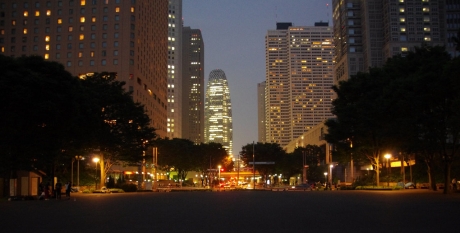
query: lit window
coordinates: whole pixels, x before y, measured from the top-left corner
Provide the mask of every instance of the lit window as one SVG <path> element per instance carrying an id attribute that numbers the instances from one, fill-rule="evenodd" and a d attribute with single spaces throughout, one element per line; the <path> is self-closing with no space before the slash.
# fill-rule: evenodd
<path id="1" fill-rule="evenodd" d="M 84 23 L 85 21 L 85 17 L 81 17 L 80 20 L 81 23 Z"/>
<path id="2" fill-rule="evenodd" d="M 62 19 L 60 18 L 58 18 L 57 22 L 59 23 L 57 24 L 62 24 Z"/>
<path id="3" fill-rule="evenodd" d="M 400 18 L 400 22 L 405 22 L 405 18 Z"/>
<path id="4" fill-rule="evenodd" d="M 430 28 L 429 27 L 425 27 L 424 30 L 426 32 L 430 32 Z"/>
<path id="5" fill-rule="evenodd" d="M 85 0 L 81 0 L 80 2 L 81 6 L 85 6 L 86 2 Z"/>
<path id="6" fill-rule="evenodd" d="M 116 13 L 120 12 L 120 7 L 116 7 L 115 10 L 115 12 L 118 12 Z"/>
<path id="7" fill-rule="evenodd" d="M 24 17 L 28 17 L 28 11 L 24 11 Z"/>
<path id="8" fill-rule="evenodd" d="M 48 44 L 45 45 L 45 50 L 49 51 L 50 49 L 50 45 Z"/>
<path id="9" fill-rule="evenodd" d="M 14 20 L 12 20 L 12 25 L 15 26 L 16 25 L 16 21 Z"/>
<path id="10" fill-rule="evenodd" d="M 68 31 L 71 32 L 73 31 L 73 27 L 71 26 L 69 26 Z"/>
<path id="11" fill-rule="evenodd" d="M 84 34 L 80 34 L 79 38 L 80 40 L 84 40 Z"/>
<path id="12" fill-rule="evenodd" d="M 405 32 L 407 30 L 403 27 L 401 28 L 400 29 L 401 32 Z"/>
<path id="13" fill-rule="evenodd" d="M 406 11 L 405 10 L 404 8 L 400 8 L 400 11 L 401 13 Z"/>
<path id="14" fill-rule="evenodd" d="M 46 36 L 45 39 L 46 42 L 49 42 L 50 40 L 50 36 Z"/>
<path id="15" fill-rule="evenodd" d="M 431 37 L 427 36 L 423 39 L 426 41 L 431 41 Z"/>
<path id="16" fill-rule="evenodd" d="M 406 47 L 401 47 L 401 51 L 403 52 L 407 52 L 408 50 L 408 48 Z"/>
<path id="17" fill-rule="evenodd" d="M 49 59 L 49 54 L 45 54 L 44 57 L 45 59 Z"/>
<path id="18" fill-rule="evenodd" d="M 49 16 L 51 15 L 51 10 L 47 10 L 46 15 Z"/>
<path id="19" fill-rule="evenodd" d="M 90 57 L 94 57 L 95 53 L 96 52 L 92 51 L 90 53 Z"/>
<path id="20" fill-rule="evenodd" d="M 5 50 L 3 46 L 2 45 L 1 49 L 2 54 Z"/>
<path id="21" fill-rule="evenodd" d="M 83 55 L 83 53 L 81 52 L 80 53 L 79 51 L 78 56 L 80 59 Z"/>
<path id="22" fill-rule="evenodd" d="M 92 22 L 96 22 L 96 17 L 92 17 L 92 21 L 91 19 Z"/>
<path id="23" fill-rule="evenodd" d="M 26 27 L 23 31 L 24 34 L 27 34 L 27 30 Z"/>
<path id="24" fill-rule="evenodd" d="M 39 11 L 35 11 L 35 16 L 40 16 L 40 12 Z"/>
<path id="25" fill-rule="evenodd" d="M 429 12 L 430 11 L 429 8 L 425 7 L 421 10 L 423 10 L 423 12 Z"/>
<path id="26" fill-rule="evenodd" d="M 134 10 L 134 7 L 131 7 L 131 11 L 133 14 Z"/>

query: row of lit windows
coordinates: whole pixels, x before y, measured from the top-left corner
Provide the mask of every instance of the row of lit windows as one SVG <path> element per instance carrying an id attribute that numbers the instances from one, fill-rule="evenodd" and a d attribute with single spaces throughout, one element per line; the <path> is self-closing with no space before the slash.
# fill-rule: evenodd
<path id="1" fill-rule="evenodd" d="M 86 22 L 86 18 L 84 17 L 80 17 L 79 21 L 80 23 L 84 23 Z M 57 20 L 57 24 L 62 24 L 63 22 L 62 18 L 58 18 Z M 12 26 L 16 26 L 17 25 L 17 21 L 16 20 L 12 20 L 11 23 Z M 120 17 L 119 15 L 115 15 L 114 19 L 116 20 L 114 21 L 120 21 Z M 108 20 L 108 16 L 103 16 L 102 19 L 102 21 L 107 22 Z M 91 17 L 91 22 L 94 23 L 97 21 L 96 17 Z M 46 24 L 50 24 L 51 22 L 49 18 L 48 17 L 45 21 Z M 23 25 L 27 25 L 28 24 L 28 20 L 26 19 L 23 20 Z M 68 19 L 68 23 L 73 23 L 73 19 L 72 17 Z M 39 24 L 39 20 L 37 19 L 38 20 L 34 20 L 34 24 L 37 25 Z M 133 21 L 135 20 L 135 16 L 131 16 L 131 21 Z M 2 21 L 1 25 L 5 24 L 4 23 L 4 21 Z"/>
<path id="2" fill-rule="evenodd" d="M 91 2 L 93 6 L 94 5 L 97 5 L 98 1 L 98 0 L 88 0 L 88 2 Z M 87 0 L 80 0 L 80 6 L 85 6 L 86 4 Z M 70 7 L 74 6 L 75 1 L 73 0 L 68 0 L 69 4 Z M 0 3 L 0 9 L 4 9 L 6 8 L 6 4 L 4 3 Z M 29 3 L 28 2 L 24 2 L 23 6 L 24 8 L 28 8 L 29 7 Z M 56 5 L 62 7 L 63 5 L 63 1 L 58 1 Z M 34 6 L 36 7 L 34 8 L 38 8 L 40 7 L 40 3 L 39 2 L 35 2 Z M 51 7 L 52 6 L 51 1 L 47 1 L 46 4 L 47 7 Z M 107 5 L 108 3 L 109 5 L 109 0 L 104 0 L 100 0 L 100 2 L 102 2 Z M 17 8 L 18 4 L 16 3 L 12 3 L 12 7 L 13 9 Z M 114 2 L 118 4 L 121 3 L 121 0 L 110 0 L 110 1 Z M 135 4 L 136 0 L 131 0 L 131 4 Z"/>

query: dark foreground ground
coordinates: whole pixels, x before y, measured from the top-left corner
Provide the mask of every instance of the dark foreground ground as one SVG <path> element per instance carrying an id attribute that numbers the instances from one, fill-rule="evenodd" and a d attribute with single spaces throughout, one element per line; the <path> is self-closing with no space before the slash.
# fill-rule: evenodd
<path id="1" fill-rule="evenodd" d="M 13 232 L 100 232 L 264 232 L 447 232 L 460 232 L 460 194 L 445 195 L 427 190 L 406 190 L 402 191 L 352 191 L 274 192 L 269 191 L 235 192 L 186 192 L 150 193 L 90 194 L 72 194 L 71 200 L 27 201 L 0 201 L 0 232 L 6 233 Z"/>

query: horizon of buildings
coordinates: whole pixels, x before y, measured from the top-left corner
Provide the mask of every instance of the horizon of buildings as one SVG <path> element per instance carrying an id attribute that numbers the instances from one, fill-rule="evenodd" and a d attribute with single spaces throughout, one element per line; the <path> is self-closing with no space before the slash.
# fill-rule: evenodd
<path id="1" fill-rule="evenodd" d="M 219 69 L 215 69 L 210 72 L 206 89 L 205 106 L 205 122 L 204 126 L 205 130 L 204 133 L 205 143 L 213 142 L 222 144 L 229 156 L 233 156 L 233 133 L 232 110 L 229 86 L 226 76 L 223 70 Z"/>

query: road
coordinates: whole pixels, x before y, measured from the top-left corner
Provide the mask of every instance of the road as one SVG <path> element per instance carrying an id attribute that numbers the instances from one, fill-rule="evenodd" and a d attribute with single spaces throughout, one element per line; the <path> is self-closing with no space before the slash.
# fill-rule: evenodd
<path id="1" fill-rule="evenodd" d="M 459 230 L 460 194 L 443 195 L 440 191 L 434 192 L 426 190 L 404 190 L 402 191 L 323 191 L 289 192 L 254 191 L 201 192 L 137 193 L 101 194 L 72 194 L 71 200 L 27 201 L 0 201 L 0 231 L 6 233 L 17 232 L 181 232 L 317 232 L 441 232 L 445 230 L 454 231 Z"/>

